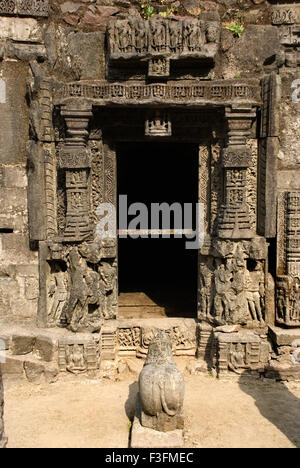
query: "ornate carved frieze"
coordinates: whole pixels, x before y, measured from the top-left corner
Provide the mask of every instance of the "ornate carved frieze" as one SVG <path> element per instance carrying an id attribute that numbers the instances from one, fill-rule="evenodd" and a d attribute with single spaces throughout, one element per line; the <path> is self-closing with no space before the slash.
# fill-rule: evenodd
<path id="1" fill-rule="evenodd" d="M 47 17 L 49 8 L 48 4 L 48 0 L 0 0 L 0 15 L 7 15 L 5 14 L 13 15 L 13 14 L 22 16 L 43 17 Z"/>
<path id="2" fill-rule="evenodd" d="M 168 76 L 170 70 L 169 66 L 161 66 L 161 59 L 173 60 L 177 60 L 189 58 L 200 60 L 210 60 L 213 64 L 219 48 L 220 34 L 220 24 L 215 21 L 205 21 L 194 18 L 188 18 L 178 21 L 156 17 L 146 21 L 139 17 L 135 16 L 125 20 L 114 20 L 109 23 L 108 31 L 109 59 L 113 62 L 117 61 L 118 64 L 125 60 L 143 60 L 147 59 L 153 61 L 149 66 L 149 76 Z M 155 65 L 156 72 L 153 74 L 153 64 L 158 64 L 158 69 Z M 158 56 L 158 62 L 156 62 L 156 56 Z"/>
<path id="3" fill-rule="evenodd" d="M 255 109 L 251 107 L 236 107 L 226 108 L 226 116 L 228 124 L 228 145 L 223 151 L 224 185 L 225 189 L 224 200 L 224 204 L 219 219 L 219 237 L 226 238 L 241 239 L 254 237 L 254 233 L 251 229 L 248 200 L 247 199 L 247 169 L 251 164 L 251 155 L 250 150 L 246 144 L 249 136 L 252 123 L 256 115 Z"/>
<path id="4" fill-rule="evenodd" d="M 148 347 L 150 343 L 160 329 L 162 329 L 167 333 L 171 340 L 173 351 L 175 355 L 189 355 L 194 356 L 196 351 L 196 327 L 194 322 L 188 323 L 183 320 L 177 322 L 166 327 L 159 328 L 155 326 L 147 326 L 135 324 L 131 324 L 119 325 L 117 331 L 117 347 L 119 354 L 126 355 L 135 355 L 142 358 L 146 358 Z"/>
<path id="5" fill-rule="evenodd" d="M 221 105 L 230 105 L 236 103 L 250 102 L 254 105 L 260 105 L 261 101 L 261 90 L 259 85 L 253 82 L 237 82 L 237 80 L 227 81 L 218 81 L 184 84 L 145 84 L 138 82 L 118 83 L 96 82 L 92 84 L 74 83 L 62 84 L 57 90 L 55 102 L 60 105 L 66 100 L 73 98 L 81 98 L 90 99 L 92 104 L 97 105 L 105 105 L 116 104 L 123 105 L 135 104 L 154 105 L 164 102 L 167 104 L 190 104 L 194 106 L 199 106 L 212 104 Z"/>

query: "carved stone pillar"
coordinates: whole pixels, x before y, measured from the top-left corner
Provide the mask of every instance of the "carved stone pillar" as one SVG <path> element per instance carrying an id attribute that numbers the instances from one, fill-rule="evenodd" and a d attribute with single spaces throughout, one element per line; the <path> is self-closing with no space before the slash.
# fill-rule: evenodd
<path id="1" fill-rule="evenodd" d="M 226 108 L 226 117 L 228 124 L 228 146 L 224 149 L 222 162 L 224 173 L 224 202 L 219 219 L 219 237 L 223 238 L 242 239 L 253 238 L 256 234 L 251 230 L 249 212 L 249 207 L 247 201 L 247 169 L 250 165 L 251 161 L 251 156 L 250 149 L 247 145 L 247 139 L 251 132 L 251 124 L 256 115 L 255 109 L 250 106 L 234 106 Z"/>
<path id="2" fill-rule="evenodd" d="M 64 146 L 60 152 L 60 167 L 66 171 L 66 196 L 67 200 L 66 219 L 64 235 L 64 241 L 70 242 L 79 241 L 83 241 L 89 238 L 92 232 L 92 226 L 90 216 L 90 209 L 89 176 L 91 164 L 91 157 L 89 149 L 86 146 L 89 133 L 88 128 L 89 120 L 92 115 L 91 106 L 83 102 L 78 104 L 64 106 L 61 112 L 65 119 L 67 127 L 67 135 Z"/>

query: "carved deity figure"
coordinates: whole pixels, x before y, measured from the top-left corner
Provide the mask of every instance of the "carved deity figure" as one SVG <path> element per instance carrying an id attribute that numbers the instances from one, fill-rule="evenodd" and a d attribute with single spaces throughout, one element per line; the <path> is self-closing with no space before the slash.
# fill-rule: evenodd
<path id="1" fill-rule="evenodd" d="M 262 265 L 260 262 L 256 262 L 255 270 L 251 272 L 248 272 L 248 279 L 249 277 L 247 292 L 247 298 L 251 317 L 254 322 L 259 321 L 257 322 L 263 323 L 264 298 L 265 294 L 264 279 L 264 273 L 262 269 Z"/>
<path id="2" fill-rule="evenodd" d="M 147 358 L 143 369 L 139 377 L 139 395 L 141 403 L 141 424 L 145 427 L 149 427 L 156 430 L 164 432 L 177 429 L 183 429 L 183 415 L 184 383 L 183 377 L 176 367 L 172 353 L 172 345 L 169 337 L 165 332 L 160 331 L 151 342 L 149 346 Z"/>
<path id="3" fill-rule="evenodd" d="M 299 321 L 300 319 L 300 279 L 296 278 L 294 282 L 291 294 L 291 305 L 290 320 L 293 321 Z"/>
<path id="4" fill-rule="evenodd" d="M 101 311 L 103 318 L 111 318 L 113 310 L 115 306 L 117 301 L 116 294 L 116 266 L 111 264 L 107 262 L 102 262 L 98 269 L 99 274 L 101 279 L 99 287 L 99 291 L 101 299 L 100 300 Z"/>
<path id="5" fill-rule="evenodd" d="M 145 24 L 145 22 L 140 19 L 136 18 L 132 23 L 132 28 L 134 32 L 134 43 L 136 52 L 139 53 L 143 52 L 147 45 L 147 34 Z"/>
<path id="6" fill-rule="evenodd" d="M 129 22 L 125 22 L 121 20 L 117 20 L 115 24 L 115 42 L 119 51 L 125 53 L 132 50 L 132 31 L 131 26 Z"/>
<path id="7" fill-rule="evenodd" d="M 182 45 L 182 39 L 181 24 L 173 21 L 169 23 L 169 39 L 170 43 L 169 43 L 171 51 L 175 53 L 179 53 L 181 51 Z"/>
<path id="8" fill-rule="evenodd" d="M 76 248 L 73 248 L 68 255 L 69 265 L 68 269 L 70 293 L 69 299 L 64 308 L 61 320 L 61 326 L 69 326 L 75 332 L 78 328 L 78 324 L 87 312 L 86 310 L 88 302 L 88 288 L 85 279 L 87 268 L 85 260 L 81 257 Z"/>
<path id="9" fill-rule="evenodd" d="M 149 21 L 150 29 L 150 43 L 153 50 L 157 52 L 160 52 L 165 49 L 166 45 L 166 30 L 165 23 L 163 20 L 153 19 Z"/>
<path id="10" fill-rule="evenodd" d="M 211 271 L 205 262 L 201 262 L 199 269 L 199 307 L 201 314 L 201 318 L 211 318 L 211 310 L 213 293 L 212 290 L 212 273 Z"/>
<path id="11" fill-rule="evenodd" d="M 52 276 L 53 278 L 53 283 L 50 288 L 49 296 L 54 299 L 49 313 L 48 320 L 49 325 L 55 325 L 59 324 L 63 309 L 67 299 L 68 295 L 68 281 L 66 273 L 61 270 L 59 266 L 56 263 L 54 267 L 54 272 Z"/>
<path id="12" fill-rule="evenodd" d="M 241 343 L 237 343 L 235 347 L 233 346 L 231 349 L 230 354 L 230 358 L 228 366 L 230 370 L 234 371 L 236 373 L 240 374 L 243 372 L 242 369 L 245 368 L 244 351 L 243 346 Z"/>
<path id="13" fill-rule="evenodd" d="M 206 38 L 208 43 L 214 43 L 219 41 L 220 33 L 220 28 L 218 23 L 216 22 L 209 22 L 206 27 Z"/>
<path id="14" fill-rule="evenodd" d="M 70 372 L 76 374 L 81 372 L 85 372 L 87 370 L 87 366 L 85 357 L 84 352 L 84 345 L 75 344 L 72 346 L 67 346 L 66 349 L 66 362 L 67 364 L 66 369 Z"/>
<path id="15" fill-rule="evenodd" d="M 201 36 L 199 25 L 197 20 L 192 20 L 188 19 L 190 20 L 185 20 L 183 26 L 185 42 L 186 47 L 188 51 L 193 52 L 198 50 Z"/>
<path id="16" fill-rule="evenodd" d="M 214 302 L 215 312 L 215 316 L 217 320 L 221 323 L 225 323 L 224 320 L 225 318 L 225 321 L 229 319 L 229 296 L 228 296 L 230 289 L 231 285 L 230 281 L 232 277 L 231 271 L 226 270 L 225 265 L 221 263 L 218 267 L 215 273 L 215 286 L 216 294 Z"/>

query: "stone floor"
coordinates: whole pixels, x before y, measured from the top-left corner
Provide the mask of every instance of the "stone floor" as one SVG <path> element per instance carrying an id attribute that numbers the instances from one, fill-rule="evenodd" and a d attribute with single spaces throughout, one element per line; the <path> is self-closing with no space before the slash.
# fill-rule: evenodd
<path id="1" fill-rule="evenodd" d="M 61 378 L 54 384 L 33 385 L 25 381 L 17 382 L 5 378 L 5 420 L 9 448 L 20 447 L 92 447 L 119 448 L 128 446 L 131 423 L 134 414 L 138 372 L 138 368 L 135 374 L 126 372 L 120 376 L 119 381 L 93 379 L 71 376 Z M 185 376 L 186 393 L 185 400 L 185 447 L 208 447 L 219 448 L 223 447 L 300 448 L 300 383 L 280 383 L 269 380 L 251 380 L 243 376 L 234 381 L 220 381 L 208 375 Z"/>

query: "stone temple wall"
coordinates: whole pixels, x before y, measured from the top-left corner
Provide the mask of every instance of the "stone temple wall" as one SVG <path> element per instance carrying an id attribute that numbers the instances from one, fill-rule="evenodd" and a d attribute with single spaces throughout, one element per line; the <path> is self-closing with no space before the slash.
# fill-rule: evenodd
<path id="1" fill-rule="evenodd" d="M 277 362 L 285 361 L 293 350 L 293 338 L 279 351 L 279 327 L 291 327 L 295 339 L 299 339 L 300 240 L 300 7 L 296 2 L 269 0 L 231 0 L 209 1 L 195 0 L 152 2 L 158 17 L 145 22 L 140 1 L 118 0 L 0 0 L 0 319 L 26 318 L 43 327 L 53 326 L 48 317 L 65 303 L 66 325 L 70 325 L 76 306 L 71 302 L 79 298 L 78 287 L 64 291 L 68 275 L 74 284 L 87 278 L 90 310 L 101 309 L 101 319 L 114 322 L 96 340 L 98 346 L 102 339 L 102 352 L 115 353 L 115 341 L 123 353 L 146 348 L 133 326 L 116 325 L 116 246 L 94 243 L 95 206 L 101 201 L 114 201 L 115 167 L 114 132 L 117 127 L 123 139 L 132 131 L 137 136 L 141 130 L 136 123 L 137 116 L 147 122 L 147 132 L 168 131 L 170 120 L 179 138 L 188 133 L 191 141 L 199 143 L 200 179 L 210 182 L 200 196 L 202 202 L 209 198 L 206 209 L 206 241 L 199 259 L 198 336 L 177 338 L 179 348 L 194 355 L 196 346 L 199 359 L 211 353 L 220 369 L 261 368 L 272 358 Z M 212 338 L 211 328 L 223 324 L 243 325 L 249 330 L 258 329 L 249 336 L 224 337 L 221 330 Z M 224 275 L 237 283 L 230 291 L 234 311 L 227 312 L 226 298 L 214 290 Z M 171 108 L 163 128 L 155 129 L 155 120 L 149 109 Z M 246 274 L 253 285 L 243 289 L 249 303 L 239 304 L 237 289 Z M 254 325 L 239 315 L 243 307 L 252 311 Z M 180 114 L 179 107 L 200 113 L 189 120 Z M 71 202 L 79 192 L 84 200 L 82 211 Z M 98 295 L 91 292 L 94 286 L 98 289 L 109 282 L 111 287 Z M 136 114 L 121 110 L 127 103 L 136 108 Z M 233 25 L 245 27 L 238 34 L 228 29 Z M 210 110 L 206 114 L 207 128 L 203 127 L 203 109 Z M 246 364 L 242 352 L 251 358 Z M 120 108 L 118 115 L 113 113 L 114 106 Z M 260 305 L 255 302 L 259 291 Z"/>

